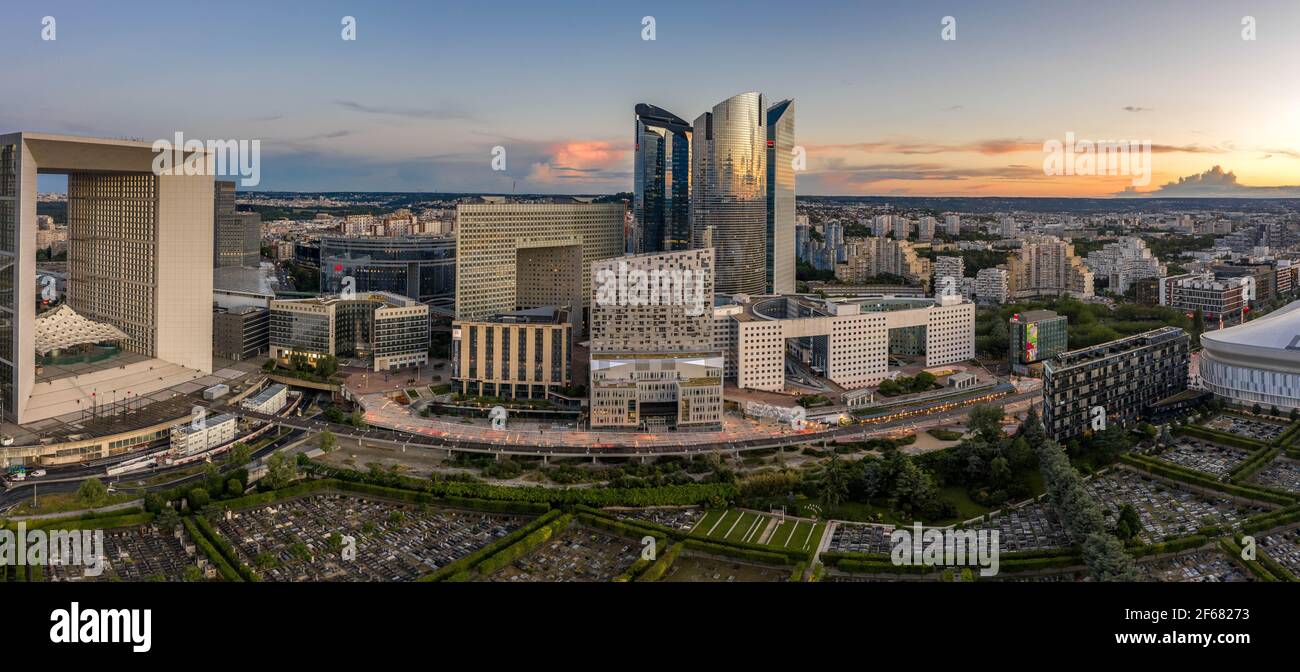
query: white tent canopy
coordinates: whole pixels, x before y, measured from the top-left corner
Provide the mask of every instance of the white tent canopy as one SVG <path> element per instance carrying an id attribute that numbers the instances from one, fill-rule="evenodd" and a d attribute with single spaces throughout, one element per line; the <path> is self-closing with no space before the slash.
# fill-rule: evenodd
<path id="1" fill-rule="evenodd" d="M 35 325 L 35 346 L 37 353 L 43 356 L 52 351 L 66 349 L 77 345 L 97 343 L 107 341 L 119 341 L 128 339 L 128 334 L 111 325 L 90 320 L 84 317 L 65 304 L 36 318 Z"/>

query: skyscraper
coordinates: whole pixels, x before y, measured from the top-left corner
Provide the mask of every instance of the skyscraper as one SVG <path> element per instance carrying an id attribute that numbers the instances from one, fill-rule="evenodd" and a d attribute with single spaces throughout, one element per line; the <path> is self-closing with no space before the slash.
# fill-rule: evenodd
<path id="1" fill-rule="evenodd" d="M 636 230 L 635 248 L 637 252 L 684 250 L 690 247 L 691 126 L 685 121 L 661 108 L 643 103 L 635 107 L 635 148 L 633 213 Z"/>
<path id="2" fill-rule="evenodd" d="M 795 173 L 793 164 L 795 113 L 793 101 L 786 99 L 767 109 L 767 177 L 766 290 L 770 293 L 793 293 L 795 289 L 795 260 L 794 237 L 795 202 Z"/>
<path id="3" fill-rule="evenodd" d="M 767 127 L 765 97 L 756 91 L 730 97 L 696 119 L 692 150 L 691 219 L 693 247 L 705 247 L 709 241 L 716 252 L 716 292 L 725 295 L 740 293 L 762 294 L 766 287 L 767 173 Z"/>

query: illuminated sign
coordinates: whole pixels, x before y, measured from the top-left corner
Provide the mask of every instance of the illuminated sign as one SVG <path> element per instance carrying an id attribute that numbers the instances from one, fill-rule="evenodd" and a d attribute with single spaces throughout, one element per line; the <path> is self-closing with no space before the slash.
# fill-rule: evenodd
<path id="1" fill-rule="evenodd" d="M 1025 333 L 1025 362 L 1031 362 L 1037 361 L 1038 353 L 1038 328 L 1036 323 L 1026 324 Z"/>

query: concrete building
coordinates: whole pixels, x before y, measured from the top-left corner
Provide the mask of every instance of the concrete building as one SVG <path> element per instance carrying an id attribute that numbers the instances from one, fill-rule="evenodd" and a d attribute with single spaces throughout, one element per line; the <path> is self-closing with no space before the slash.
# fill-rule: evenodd
<path id="1" fill-rule="evenodd" d="M 456 320 L 452 327 L 452 380 L 457 392 L 469 396 L 486 396 L 510 399 L 546 399 L 551 392 L 557 392 L 570 386 L 572 349 L 570 319 L 565 308 L 544 307 L 505 313 L 478 320 Z"/>
<path id="2" fill-rule="evenodd" d="M 127 334 L 123 350 L 143 356 L 144 361 L 107 365 L 118 378 L 157 368 L 158 360 L 198 376 L 212 372 L 211 298 L 212 294 L 214 189 L 212 175 L 155 175 L 153 168 L 155 153 L 149 143 L 27 133 L 0 135 L 0 230 L 11 233 L 0 237 L 0 264 L 13 267 L 12 296 L 0 300 L 0 328 L 9 331 L 0 342 L 0 413 L 7 420 L 25 424 L 92 405 L 91 391 L 79 384 L 81 374 L 42 381 L 40 398 L 35 404 L 34 331 L 36 288 L 36 228 L 37 175 L 44 172 L 68 175 L 68 305 L 87 319 L 114 326 Z M 143 396 L 176 383 L 157 370 L 151 381 L 144 381 L 132 391 Z M 101 390 L 113 383 L 98 383 Z"/>
<path id="3" fill-rule="evenodd" d="M 944 293 L 961 293 L 961 287 L 964 276 L 964 259 L 960 257 L 938 256 L 934 261 L 932 274 L 934 287 L 932 289 L 935 294 Z"/>
<path id="4" fill-rule="evenodd" d="M 896 241 L 905 241 L 909 238 L 911 231 L 911 222 L 906 217 L 898 216 L 893 216 L 892 220 L 893 226 L 893 236 Z"/>
<path id="5" fill-rule="evenodd" d="M 1010 297 L 1010 290 L 1009 273 L 1007 269 L 999 267 L 981 269 L 976 275 L 975 282 L 975 292 L 976 302 L 982 305 L 994 305 L 1006 303 Z"/>
<path id="6" fill-rule="evenodd" d="M 920 219 L 918 225 L 918 240 L 924 242 L 933 241 L 936 229 L 936 219 L 931 216 L 925 216 Z"/>
<path id="7" fill-rule="evenodd" d="M 592 203 L 560 198 L 551 203 L 517 203 L 490 198 L 484 202 L 457 205 L 455 308 L 457 320 L 473 320 L 522 309 L 549 306 L 573 306 L 575 325 L 588 323 L 581 314 L 590 311 L 591 263 L 621 255 L 624 248 L 624 214 L 627 207 L 621 203 Z"/>
<path id="8" fill-rule="evenodd" d="M 728 356 L 736 361 L 737 387 L 783 392 L 786 352 L 798 353 L 815 373 L 820 373 L 837 384 L 850 389 L 873 385 L 888 377 L 890 353 L 923 356 L 926 367 L 973 360 L 975 306 L 957 296 L 928 299 L 907 299 L 894 297 L 821 301 L 803 296 L 759 297 L 743 305 L 744 310 L 727 318 L 735 321 L 735 348 Z"/>
<path id="9" fill-rule="evenodd" d="M 714 253 L 711 248 L 679 252 L 635 255 L 593 263 L 593 301 L 591 337 L 591 428 L 654 429 L 719 429 L 722 424 L 722 390 L 725 365 L 723 352 L 715 349 L 716 332 L 714 322 Z"/>
<path id="10" fill-rule="evenodd" d="M 176 456 L 191 455 L 215 448 L 235 440 L 238 426 L 237 416 L 224 414 L 199 419 L 177 425 L 171 428 L 171 448 Z"/>
<path id="11" fill-rule="evenodd" d="M 1174 327 L 1165 327 L 1091 347 L 1063 353 L 1045 361 L 1043 366 L 1044 388 L 1043 422 L 1049 436 L 1058 441 L 1069 440 L 1099 428 L 1115 425 L 1129 426 L 1148 414 L 1152 406 L 1187 390 L 1190 359 L 1188 333 Z"/>
<path id="12" fill-rule="evenodd" d="M 1011 298 L 1016 299 L 1044 296 L 1070 296 L 1076 298 L 1086 298 L 1094 296 L 1093 275 L 1081 258 L 1075 256 L 1071 244 L 1053 236 L 1030 235 L 1022 239 L 1020 247 L 1008 259 L 1008 279 Z"/>
<path id="13" fill-rule="evenodd" d="M 1124 294 L 1139 279 L 1164 277 L 1166 270 L 1165 266 L 1155 257 L 1142 239 L 1134 236 L 1126 236 L 1120 238 L 1117 242 L 1105 244 L 1102 249 L 1089 252 L 1085 262 L 1094 275 L 1107 280 L 1108 288 L 1113 294 Z"/>
<path id="14" fill-rule="evenodd" d="M 214 353 L 219 357 L 239 361 L 255 358 L 267 352 L 269 347 L 270 321 L 270 309 L 253 306 L 242 306 L 235 308 L 215 308 L 213 314 Z"/>
<path id="15" fill-rule="evenodd" d="M 1235 324 L 1243 320 L 1248 304 L 1253 276 L 1216 278 L 1210 273 L 1178 277 L 1168 282 L 1165 305 L 1193 315 L 1199 309 L 1207 323 L 1222 321 L 1226 324 Z"/>
<path id="16" fill-rule="evenodd" d="M 374 372 L 427 364 L 430 341 L 429 307 L 406 297 L 380 292 L 366 292 L 353 295 L 271 301 L 270 357 L 286 367 L 297 360 L 312 364 L 324 356 L 370 358 Z"/>
<path id="17" fill-rule="evenodd" d="M 929 283 L 931 275 L 930 262 L 918 256 L 912 244 L 905 240 L 873 237 L 869 238 L 850 238 L 846 243 L 846 261 L 835 266 L 836 279 L 842 282 L 862 284 L 882 274 L 896 275 L 916 284 L 924 285 Z"/>
<path id="18" fill-rule="evenodd" d="M 961 220 L 960 215 L 950 214 L 952 215 L 945 215 L 945 231 L 948 236 L 955 238 L 960 236 L 961 232 Z"/>
<path id="19" fill-rule="evenodd" d="M 288 397 L 288 387 L 283 384 L 272 384 L 254 395 L 241 401 L 240 407 L 253 412 L 271 415 L 278 413 L 287 405 Z"/>

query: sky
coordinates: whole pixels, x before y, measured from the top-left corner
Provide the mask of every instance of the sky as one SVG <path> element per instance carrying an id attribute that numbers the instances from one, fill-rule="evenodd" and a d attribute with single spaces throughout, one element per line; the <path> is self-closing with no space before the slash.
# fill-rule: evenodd
<path id="1" fill-rule="evenodd" d="M 753 90 L 796 103 L 796 142 L 807 156 L 796 189 L 810 195 L 1027 196 L 1300 196 L 1300 3 L 1288 1 L 930 1 L 552 1 L 432 2 L 302 0 L 127 3 L 7 0 L 0 7 L 0 36 L 8 64 L 0 73 L 0 134 L 17 130 L 108 137 L 260 140 L 261 190 L 588 193 L 632 190 L 633 107 L 641 101 L 661 106 L 690 121 L 730 95 Z M 1045 144 L 1068 139 L 1150 143 L 1149 180 L 1127 174 L 1045 174 Z M 492 170 L 493 147 L 506 149 L 506 171 Z M 341 39 L 345 16 L 355 17 L 356 40 Z M 46 16 L 54 18 L 55 40 L 41 39 Z M 654 40 L 643 39 L 645 17 L 653 17 Z"/>

